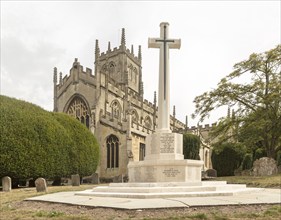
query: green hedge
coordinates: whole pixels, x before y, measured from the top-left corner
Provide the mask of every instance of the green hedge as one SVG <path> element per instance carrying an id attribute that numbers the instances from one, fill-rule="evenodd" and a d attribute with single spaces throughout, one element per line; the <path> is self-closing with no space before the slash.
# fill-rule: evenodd
<path id="1" fill-rule="evenodd" d="M 200 160 L 199 152 L 200 148 L 200 140 L 199 136 L 192 134 L 188 133 L 184 133 L 183 136 L 183 149 L 184 159 L 191 159 Z"/>
<path id="2" fill-rule="evenodd" d="M 37 106 L 29 103 L 4 96 L 0 96 L 0 110 L 1 114 L 0 123 L 0 176 L 9 176 L 12 178 L 22 179 L 42 177 L 48 178 L 63 177 L 76 173 L 83 175 L 89 175 L 96 171 L 99 158 L 99 147 L 97 141 L 88 129 L 76 120 L 64 114 L 48 112 Z"/>

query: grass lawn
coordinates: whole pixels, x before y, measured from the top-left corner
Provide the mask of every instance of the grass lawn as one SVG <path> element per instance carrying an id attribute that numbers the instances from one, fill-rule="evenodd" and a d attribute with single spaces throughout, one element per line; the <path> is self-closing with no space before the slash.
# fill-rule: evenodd
<path id="1" fill-rule="evenodd" d="M 224 181 L 227 181 L 227 183 L 232 184 L 245 184 L 249 187 L 271 188 L 281 188 L 281 174 L 276 174 L 278 175 L 268 176 L 236 176 L 222 177 L 218 177 L 212 180 Z"/>

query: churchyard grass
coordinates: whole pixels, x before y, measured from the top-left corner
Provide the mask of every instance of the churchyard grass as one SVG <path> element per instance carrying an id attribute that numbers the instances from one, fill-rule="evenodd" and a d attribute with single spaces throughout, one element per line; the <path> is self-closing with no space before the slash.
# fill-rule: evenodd
<path id="1" fill-rule="evenodd" d="M 229 206 L 193 208 L 162 209 L 148 210 L 122 210 L 95 208 L 89 208 L 81 206 L 71 206 L 67 205 L 43 202 L 37 202 L 23 201 L 23 199 L 45 194 L 43 193 L 37 193 L 35 187 L 33 188 L 26 188 L 14 189 L 10 192 L 0 192 L 0 219 L 6 220 L 15 219 L 21 220 L 30 219 L 38 219 L 67 220 L 71 219 L 80 220 L 103 219 L 152 219 L 157 220 L 161 219 L 172 220 L 195 219 L 213 219 L 217 220 L 228 219 L 278 219 L 281 215 L 281 205 L 241 205 L 233 207 Z M 253 177 L 249 176 L 221 177 L 213 179 L 215 180 L 224 180 L 230 183 L 240 183 L 252 186 L 274 188 L 280 187 L 281 174 L 268 177 Z M 76 187 L 70 186 L 64 186 L 48 187 L 48 193 L 52 193 L 66 191 L 78 191 L 92 188 L 96 185 L 81 185 Z"/>
<path id="2" fill-rule="evenodd" d="M 281 174 L 276 174 L 278 175 L 266 176 L 234 176 L 222 177 L 218 177 L 211 180 L 226 181 L 230 184 L 245 184 L 249 187 L 271 188 L 281 188 Z"/>

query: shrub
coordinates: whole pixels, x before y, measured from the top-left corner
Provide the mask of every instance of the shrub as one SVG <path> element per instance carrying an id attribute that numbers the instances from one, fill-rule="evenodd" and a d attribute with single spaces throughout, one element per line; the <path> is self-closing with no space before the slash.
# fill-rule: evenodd
<path id="1" fill-rule="evenodd" d="M 187 159 L 192 159 L 199 160 L 200 158 L 199 154 L 200 146 L 200 139 L 197 135 L 189 134 L 191 133 L 187 133 L 183 134 L 183 150 L 184 158 Z"/>
<path id="2" fill-rule="evenodd" d="M 249 153 L 245 155 L 243 160 L 242 167 L 243 170 L 247 170 L 252 168 L 253 164 L 252 154 L 249 154 Z"/>
<path id="3" fill-rule="evenodd" d="M 239 143 L 235 143 L 228 142 L 218 145 L 214 144 L 213 149 L 212 158 L 213 168 L 217 170 L 218 177 L 219 176 L 233 176 L 234 174 L 234 170 L 240 167 L 241 164 L 243 160 L 246 150 L 245 146 Z"/>
<path id="4" fill-rule="evenodd" d="M 24 179 L 41 177 L 52 178 L 72 175 L 70 174 L 81 172 L 80 175 L 89 175 L 95 172 L 99 156 L 99 149 L 95 138 L 87 128 L 74 119 L 69 116 L 61 114 L 48 112 L 37 106 L 29 103 L 4 96 L 0 96 L 0 110 L 1 114 L 0 123 L 0 177 L 9 176 L 13 179 Z M 78 163 L 80 166 L 73 166 Z"/>

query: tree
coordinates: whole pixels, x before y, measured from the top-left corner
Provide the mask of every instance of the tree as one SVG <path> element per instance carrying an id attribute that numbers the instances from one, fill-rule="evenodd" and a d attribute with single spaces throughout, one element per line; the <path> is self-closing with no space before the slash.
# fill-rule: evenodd
<path id="1" fill-rule="evenodd" d="M 240 143 L 226 142 L 225 143 L 219 144 L 215 144 L 214 147 L 213 152 L 211 157 L 214 169 L 216 169 L 218 174 L 218 176 L 232 176 L 234 175 L 234 171 L 240 167 L 243 161 L 243 160 L 246 150 L 245 146 Z"/>
<path id="2" fill-rule="evenodd" d="M 199 155 L 200 145 L 200 140 L 199 136 L 192 134 L 188 133 L 184 133 L 183 136 L 183 150 L 184 158 L 187 159 L 193 159 L 198 160 L 200 159 Z"/>
<path id="3" fill-rule="evenodd" d="M 223 106 L 229 106 L 235 109 L 234 113 L 235 117 L 222 119 L 213 135 L 221 135 L 225 140 L 230 139 L 246 143 L 247 145 L 255 148 L 260 147 L 265 149 L 268 157 L 275 158 L 277 151 L 281 149 L 281 45 L 278 45 L 276 48 L 259 54 L 254 53 L 246 60 L 234 65 L 234 71 L 221 80 L 218 84 L 217 88 L 196 97 L 193 102 L 197 105 L 193 117 L 200 116 L 200 121 L 203 121 L 213 110 Z"/>

